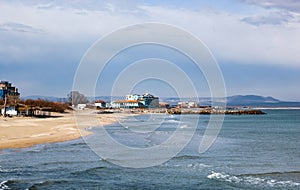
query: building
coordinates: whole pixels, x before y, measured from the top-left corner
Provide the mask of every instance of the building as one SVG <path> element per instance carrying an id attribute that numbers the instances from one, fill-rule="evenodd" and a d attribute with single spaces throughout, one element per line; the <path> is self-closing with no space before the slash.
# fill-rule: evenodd
<path id="1" fill-rule="evenodd" d="M 97 109 L 106 108 L 107 106 L 106 102 L 102 100 L 99 100 L 95 101 L 94 105 Z"/>
<path id="2" fill-rule="evenodd" d="M 141 95 L 135 94 L 131 95 L 127 95 L 126 97 L 126 100 L 139 100 L 141 97 Z"/>
<path id="3" fill-rule="evenodd" d="M 18 111 L 16 107 L 17 103 L 18 98 L 19 100 L 20 93 L 19 93 L 17 88 L 13 86 L 12 85 L 12 84 L 7 81 L 0 81 L 0 100 L 4 101 L 4 105 L 2 106 L 1 104 L 1 114 L 5 116 L 7 115 L 10 116 L 14 116 L 18 114 Z"/>
<path id="4" fill-rule="evenodd" d="M 10 97 L 16 100 L 19 99 L 20 93 L 18 92 L 18 88 L 17 88 L 13 86 L 12 85 L 12 84 L 7 81 L 0 81 L 0 98 L 1 100 L 5 100 L 5 96 L 6 98 Z"/>
<path id="5" fill-rule="evenodd" d="M 182 108 L 194 108 L 198 107 L 199 102 L 198 104 L 198 102 L 188 101 L 180 101 L 179 103 L 178 101 L 178 106 Z"/>
<path id="6" fill-rule="evenodd" d="M 8 106 L 10 107 L 3 108 L 1 109 L 1 113 L 2 115 L 13 116 L 17 116 L 18 115 L 18 111 L 15 106 Z"/>
<path id="7" fill-rule="evenodd" d="M 148 93 L 146 93 L 142 95 L 135 94 L 126 96 L 126 100 L 119 100 L 111 102 L 111 107 L 114 108 L 158 108 L 159 106 L 159 98 L 152 95 Z"/>
<path id="8" fill-rule="evenodd" d="M 114 101 L 111 103 L 111 107 L 116 108 L 140 108 L 144 106 L 137 100 L 116 100 L 118 101 Z"/>
<path id="9" fill-rule="evenodd" d="M 77 107 L 77 109 L 82 110 L 83 110 L 88 106 L 85 104 L 78 104 Z"/>

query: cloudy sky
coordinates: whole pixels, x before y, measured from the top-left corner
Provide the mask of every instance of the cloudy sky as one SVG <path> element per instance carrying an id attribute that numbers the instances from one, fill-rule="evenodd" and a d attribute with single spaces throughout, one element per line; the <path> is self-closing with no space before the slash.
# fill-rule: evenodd
<path id="1" fill-rule="evenodd" d="M 37 1 L 1 0 L 0 5 L 0 80 L 9 80 L 20 89 L 22 96 L 33 95 L 58 96 L 63 97 L 72 89 L 73 80 L 78 64 L 90 46 L 103 36 L 126 26 L 148 22 L 153 22 L 173 25 L 188 31 L 202 41 L 211 51 L 222 70 L 228 95 L 243 94 L 254 94 L 266 96 L 271 96 L 284 100 L 293 100 L 300 101 L 300 90 L 299 86 L 300 74 L 300 1 L 296 0 L 234 0 L 204 1 L 132 1 L 107 1 L 89 0 L 85 1 L 45 0 Z M 161 91 L 161 96 L 168 96 L 167 91 Z M 98 95 L 106 95 L 106 91 L 102 89 Z M 205 96 L 209 93 L 204 92 L 200 95 Z M 147 86 L 155 85 L 147 82 Z M 197 90 L 201 91 L 201 87 Z"/>

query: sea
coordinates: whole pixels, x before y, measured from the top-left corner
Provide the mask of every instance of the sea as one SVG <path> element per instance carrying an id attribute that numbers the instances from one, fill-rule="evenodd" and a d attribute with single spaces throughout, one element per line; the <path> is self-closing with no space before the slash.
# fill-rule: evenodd
<path id="1" fill-rule="evenodd" d="M 95 134 L 87 137 L 65 142 L 39 145 L 28 148 L 3 150 L 0 155 L 0 189 L 40 190 L 75 189 L 223 189 L 300 189 L 300 109 L 264 109 L 265 115 L 226 115 L 222 127 L 214 144 L 205 152 L 199 153 L 199 144 L 210 119 L 210 115 L 201 115 L 197 124 L 197 128 L 190 142 L 177 154 L 165 162 L 153 166 L 133 168 L 120 166 L 98 155 L 87 145 L 86 140 L 93 142 L 100 127 L 90 128 Z M 106 126 L 105 128 L 115 141 L 128 146 L 142 148 L 158 145 L 173 135 L 177 127 L 185 126 L 186 130 L 189 130 L 189 124 L 182 123 L 181 117 L 187 118 L 184 122 L 195 119 L 196 115 L 170 115 L 160 114 L 153 118 L 148 115 L 139 115 L 126 117 L 126 126 L 121 122 Z M 154 119 L 163 119 L 162 125 L 150 132 L 135 136 L 138 131 L 129 130 L 131 126 L 142 128 L 152 124 Z M 120 161 L 124 157 L 120 154 Z"/>

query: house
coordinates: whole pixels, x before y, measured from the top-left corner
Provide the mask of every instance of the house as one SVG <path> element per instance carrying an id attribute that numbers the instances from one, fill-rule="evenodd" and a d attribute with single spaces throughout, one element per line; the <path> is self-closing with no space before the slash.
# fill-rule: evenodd
<path id="1" fill-rule="evenodd" d="M 146 93 L 142 95 L 135 94 L 126 96 L 126 100 L 119 100 L 111 102 L 111 107 L 114 108 L 158 108 L 159 106 L 159 98 L 152 95 L 148 93 Z"/>
<path id="2" fill-rule="evenodd" d="M 142 101 L 143 103 L 146 108 L 158 108 L 159 106 L 159 98 L 152 95 L 148 93 L 146 93 L 142 95 L 140 99 L 141 103 Z"/>
<path id="3" fill-rule="evenodd" d="M 107 106 L 105 101 L 101 100 L 97 100 L 96 102 L 95 100 L 94 106 L 98 109 L 102 108 L 106 108 Z"/>

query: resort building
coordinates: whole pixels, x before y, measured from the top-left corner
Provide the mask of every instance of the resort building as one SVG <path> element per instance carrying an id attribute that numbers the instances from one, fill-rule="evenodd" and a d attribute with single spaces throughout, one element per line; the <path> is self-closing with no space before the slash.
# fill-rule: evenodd
<path id="1" fill-rule="evenodd" d="M 142 105 L 138 100 L 116 100 L 118 101 L 113 101 L 111 104 L 112 107 L 115 108 L 139 108 L 143 107 L 143 103 Z"/>
<path id="2" fill-rule="evenodd" d="M 0 81 L 0 99 L 3 100 L 9 96 L 15 98 L 13 99 L 18 99 L 20 95 L 19 91 L 18 93 L 18 88 L 17 88 L 13 86 L 12 85 L 12 84 L 7 81 Z"/>
<path id="3" fill-rule="evenodd" d="M 142 95 L 135 94 L 126 96 L 126 100 L 119 100 L 111 102 L 111 107 L 114 108 L 158 108 L 159 106 L 159 98 L 152 95 L 148 93 L 146 93 Z"/>

